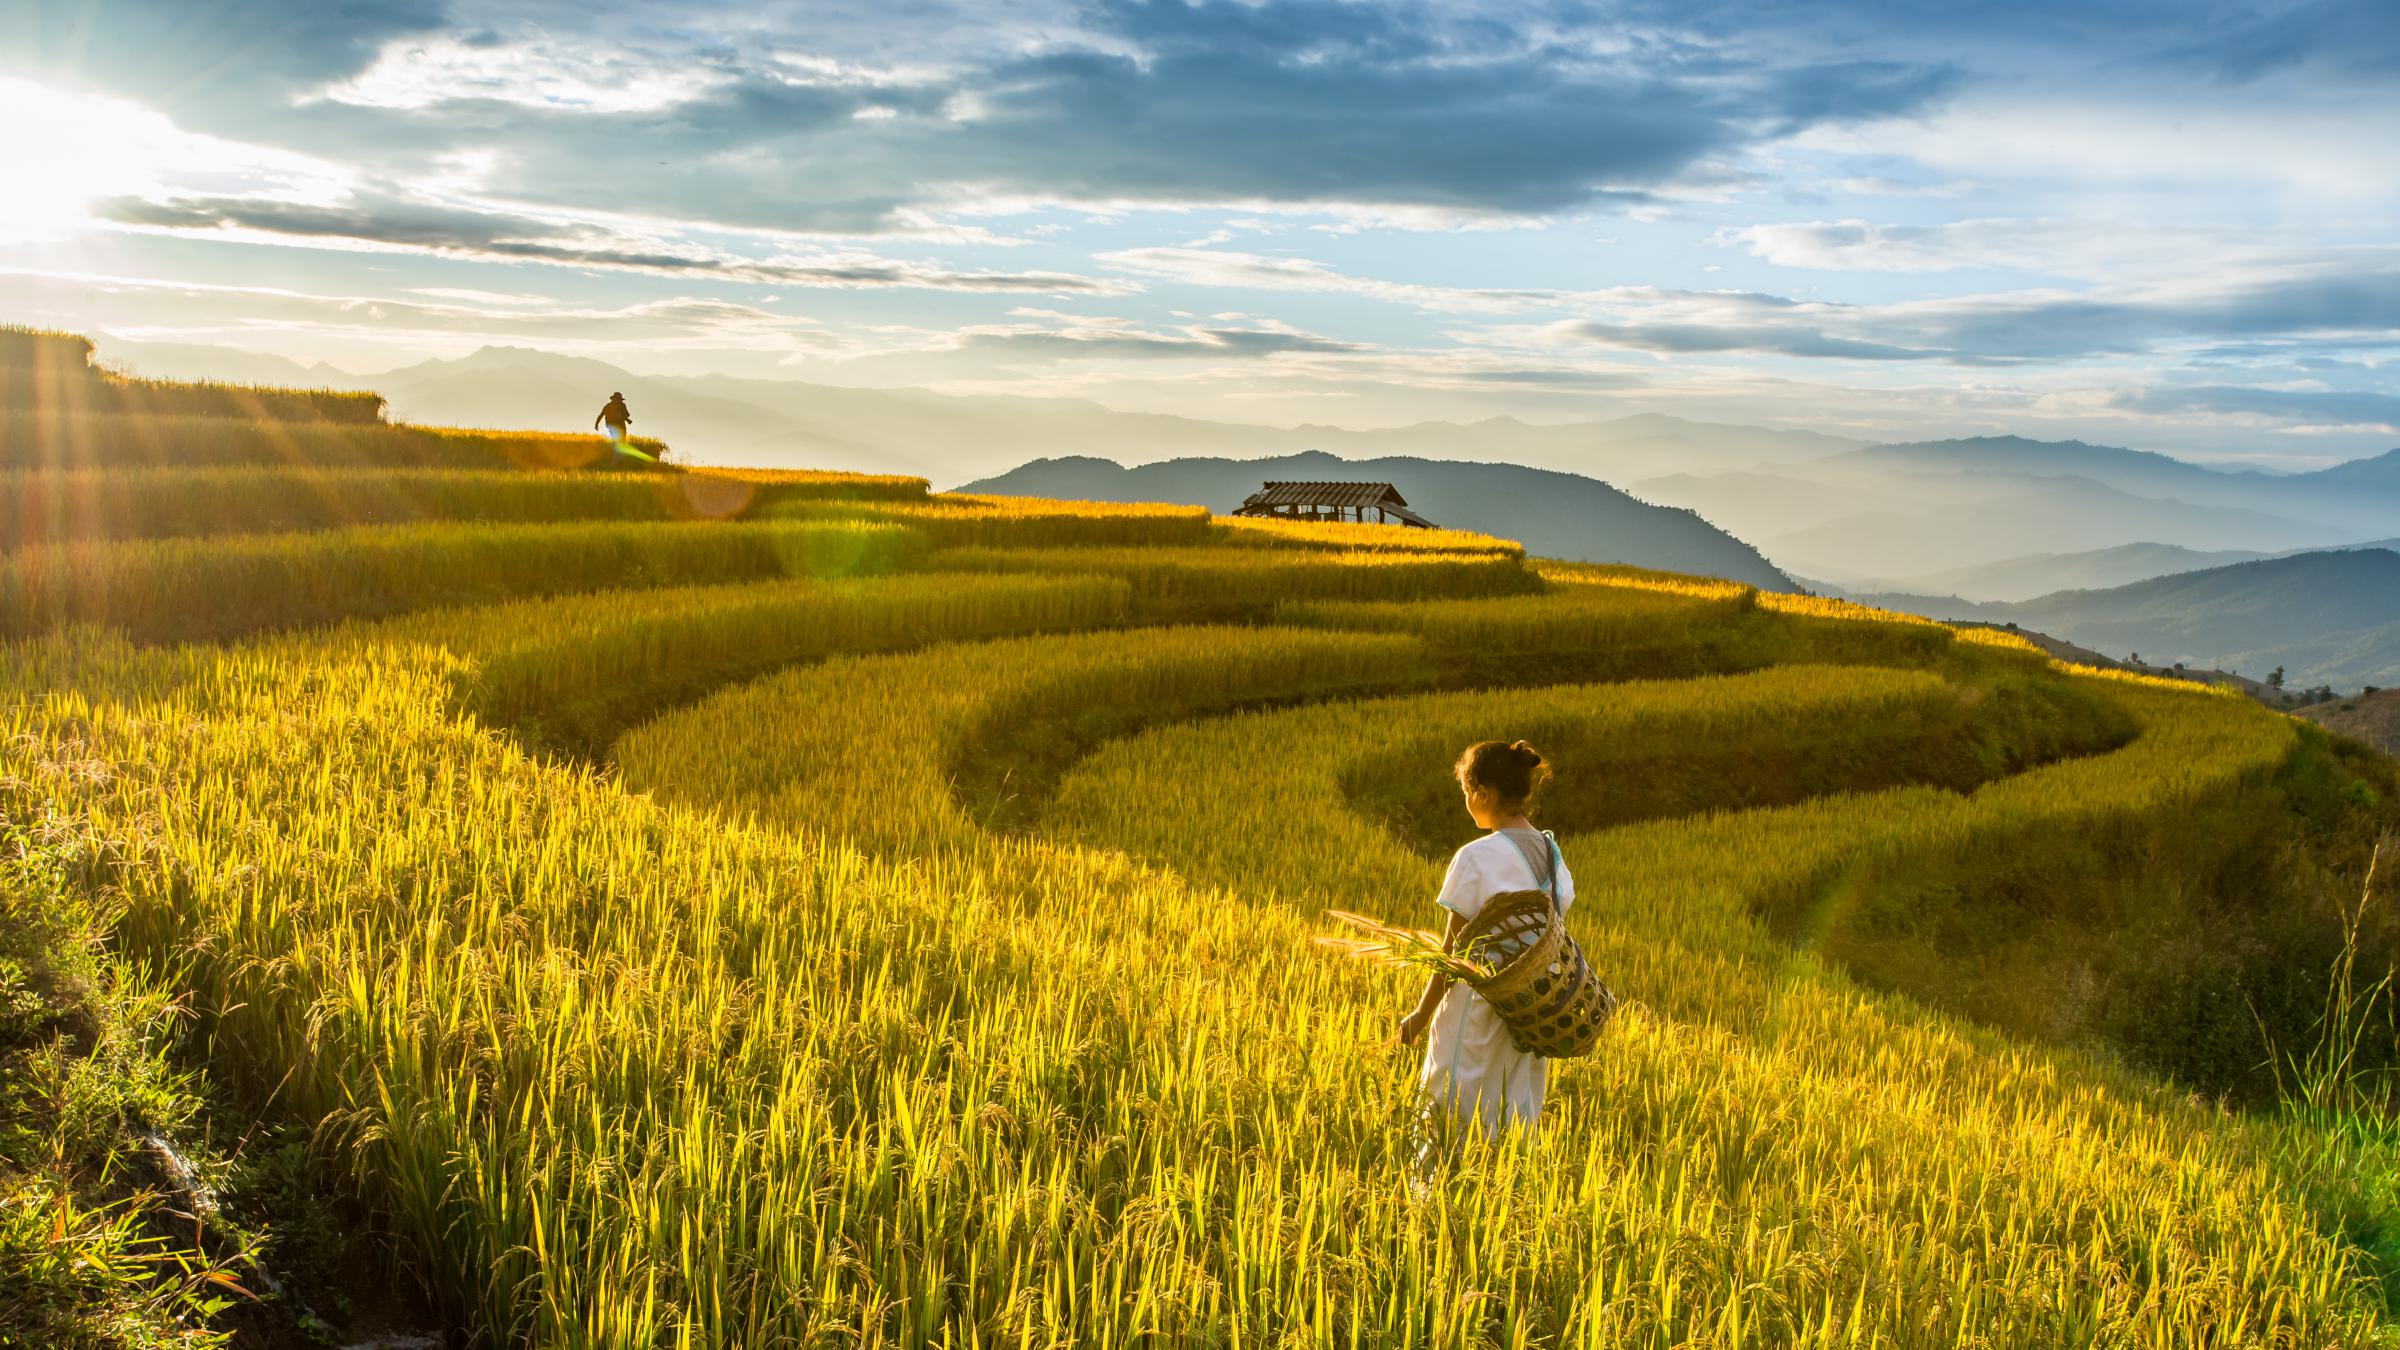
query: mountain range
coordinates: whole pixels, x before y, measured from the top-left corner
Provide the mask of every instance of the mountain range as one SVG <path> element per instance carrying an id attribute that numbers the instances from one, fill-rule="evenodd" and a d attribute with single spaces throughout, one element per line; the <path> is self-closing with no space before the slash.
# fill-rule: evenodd
<path id="1" fill-rule="evenodd" d="M 2146 452 L 2076 442 L 2039 442 L 2017 437 L 1974 437 L 1949 441 L 1872 446 L 1769 469 L 1671 475 L 1628 485 L 1645 499 L 1692 508 L 1752 542 L 1789 571 L 1856 589 L 1941 589 L 1944 576 L 2042 553 L 2077 553 L 2159 543 L 2201 554 L 2266 554 L 2343 545 L 2390 533 L 2400 514 L 2400 450 L 2310 473 L 2284 474 L 2209 468 Z"/>
<path id="2" fill-rule="evenodd" d="M 1321 451 L 1262 459 L 1182 458 L 1130 467 L 1086 456 L 1041 459 L 961 489 L 979 493 L 1121 502 L 1158 501 L 1203 505 L 1228 513 L 1265 481 L 1338 479 L 1391 482 L 1414 509 L 1440 525 L 1518 540 L 1533 554 L 1573 561 L 1618 562 L 1736 580 L 1778 592 L 1798 589 L 1753 548 L 1686 511 L 1650 505 L 1590 477 L 1507 464 L 1472 463 L 1399 456 L 1349 461 Z"/>
<path id="3" fill-rule="evenodd" d="M 1043 457 L 1093 455 L 1128 463 L 1189 456 L 1254 456 L 1320 450 L 1355 458 L 1390 455 L 1498 461 L 1603 477 L 1616 482 L 1676 472 L 1720 471 L 1805 461 L 1860 448 L 1865 441 L 1819 433 L 1700 422 L 1652 414 L 1545 426 L 1502 416 L 1469 423 L 1430 422 L 1370 431 L 1319 425 L 1281 427 L 1129 412 L 1074 398 L 948 394 L 909 388 L 860 388 L 787 380 L 634 374 L 600 361 L 511 347 L 486 347 L 458 359 L 428 361 L 368 376 L 217 348 L 102 340 L 101 356 L 148 376 L 373 388 L 388 397 L 395 418 L 426 423 L 585 431 L 610 392 L 625 392 L 639 432 L 663 437 L 686 463 L 921 473 L 941 488 Z"/>
<path id="4" fill-rule="evenodd" d="M 1848 597 L 1870 605 L 1946 619 L 2015 624 L 2120 658 L 2139 654 L 2147 665 L 2187 664 L 2236 671 L 2256 679 L 2281 666 L 2291 687 L 2329 685 L 2338 689 L 2400 685 L 2400 550 L 2382 547 L 2314 551 L 2161 576 L 2099 590 L 2067 590 L 2012 604 L 1895 593 L 1853 593 Z"/>
<path id="5" fill-rule="evenodd" d="M 2060 591 L 2105 589 L 2172 574 L 2199 571 L 2304 552 L 2322 552 L 2323 548 L 2286 550 L 2274 553 L 2243 550 L 2204 551 L 2153 542 L 2140 542 L 2100 549 L 2066 553 L 2039 553 L 1939 572 L 1880 580 L 1849 588 L 1834 588 L 1823 582 L 1808 582 L 1813 590 L 1843 589 L 1989 602 L 2022 601 Z M 2337 546 L 2345 549 L 2400 548 L 2400 537 Z"/>

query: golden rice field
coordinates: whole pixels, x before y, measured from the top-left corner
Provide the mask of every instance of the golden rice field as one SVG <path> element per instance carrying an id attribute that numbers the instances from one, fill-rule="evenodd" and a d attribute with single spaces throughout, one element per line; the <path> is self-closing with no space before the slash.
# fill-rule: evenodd
<path id="1" fill-rule="evenodd" d="M 63 821 L 103 845 L 117 952 L 186 992 L 215 1077 L 309 1127 L 443 1316 L 501 1346 L 2400 1346 L 2400 1148 L 2363 1096 L 2292 1107 L 2245 1098 L 2157 1027 L 2242 1025 L 2143 997 L 2204 987 L 2254 940 L 2260 820 L 2358 828 L 2373 772 L 2308 727 L 2224 693 L 2062 667 L 2014 639 L 1701 579 L 1540 561 L 1481 536 L 1221 521 L 1191 509 L 942 497 L 918 481 L 693 473 L 727 510 L 673 511 L 652 478 L 295 454 L 294 424 L 218 419 L 193 462 L 123 452 L 177 427 L 129 413 L 69 438 L 118 450 L 62 461 L 57 441 L 0 441 L 0 817 Z M 1475 1151 L 1428 1193 L 1407 1184 L 1415 1057 L 1387 1044 L 1408 980 L 1325 947 L 1327 908 L 1426 923 L 1447 850 L 1465 839 L 1445 766 L 1468 740 L 1528 736 L 1560 766 L 1547 811 L 1579 882 L 1574 931 L 1628 1006 L 1594 1057 L 1557 1066 L 1542 1130 L 1528 1145 Z"/>

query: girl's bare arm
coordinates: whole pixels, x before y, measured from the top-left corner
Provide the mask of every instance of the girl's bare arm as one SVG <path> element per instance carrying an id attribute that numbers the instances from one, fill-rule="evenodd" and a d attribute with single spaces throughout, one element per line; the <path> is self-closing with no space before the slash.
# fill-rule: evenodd
<path id="1" fill-rule="evenodd" d="M 1430 975 L 1416 1006 L 1401 1019 L 1397 1037 L 1403 1045 L 1415 1043 L 1421 1036 L 1452 982 L 1449 976 L 1435 973 Z M 1446 952 L 1454 952 L 1467 921 L 1453 911 L 1448 916 L 1443 945 Z"/>

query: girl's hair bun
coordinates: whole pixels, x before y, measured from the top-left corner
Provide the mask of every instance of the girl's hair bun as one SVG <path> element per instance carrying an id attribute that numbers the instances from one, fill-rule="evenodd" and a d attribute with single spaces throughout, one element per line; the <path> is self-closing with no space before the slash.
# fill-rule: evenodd
<path id="1" fill-rule="evenodd" d="M 1551 775 L 1546 760 L 1534 747 L 1522 740 L 1507 743 L 1495 740 L 1476 743 L 1465 750 L 1454 766 L 1454 775 L 1467 791 L 1488 791 L 1497 806 L 1512 813 L 1522 812 L 1534 794 Z"/>

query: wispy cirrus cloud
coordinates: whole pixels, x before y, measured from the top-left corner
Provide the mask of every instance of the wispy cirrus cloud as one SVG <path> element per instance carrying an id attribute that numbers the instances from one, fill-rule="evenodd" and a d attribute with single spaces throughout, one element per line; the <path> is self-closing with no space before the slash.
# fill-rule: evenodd
<path id="1" fill-rule="evenodd" d="M 1019 315 L 1033 322 L 971 326 L 938 341 L 936 345 L 951 351 L 988 355 L 1005 361 L 1208 360 L 1244 360 L 1299 355 L 1363 353 L 1374 350 L 1370 345 L 1340 341 L 1284 325 L 1185 324 L 1163 329 L 1120 318 L 1061 314 L 1052 311 L 1020 310 Z"/>
<path id="2" fill-rule="evenodd" d="M 1719 229 L 1710 238 L 1719 247 L 1735 247 L 1776 266 L 1815 270 L 1926 273 L 1972 270 L 2001 270 L 2094 280 L 2140 275 L 2190 275 L 2195 269 L 2253 269 L 2270 262 L 2293 263 L 2296 253 L 2289 241 L 2266 229 L 2183 225 L 2099 226 L 2085 220 L 1999 217 L 1916 224 L 1864 220 L 1774 222 Z"/>
<path id="3" fill-rule="evenodd" d="M 1123 281 L 1057 272 L 959 269 L 854 250 L 750 257 L 606 227 L 589 220 L 569 220 L 391 195 L 360 195 L 329 204 L 250 197 L 119 198 L 99 204 L 97 215 L 117 224 L 169 231 L 227 234 L 268 242 L 420 250 L 453 257 L 591 268 L 779 286 L 851 288 L 902 287 L 966 292 L 1124 294 L 1137 288 Z"/>
<path id="4" fill-rule="evenodd" d="M 1959 365 L 2024 364 L 2155 353 L 2237 339 L 2293 339 L 2325 344 L 2382 346 L 2400 343 L 2400 263 L 2362 273 L 2346 263 L 2171 285 L 2156 284 L 2077 292 L 2052 289 L 1873 304 L 1844 304 L 1753 292 L 1710 292 L 1636 288 L 1580 293 L 1574 302 L 1600 311 L 1598 317 L 1558 321 L 1536 329 L 1495 329 L 1486 339 L 1534 334 L 1550 342 L 1585 342 L 1662 354 L 1743 354 L 1857 361 L 1939 361 Z"/>
<path id="5" fill-rule="evenodd" d="M 1222 288 L 1360 296 L 1440 312 L 1516 312 L 1555 305 L 1566 293 L 1542 289 L 1483 289 L 1440 286 L 1349 275 L 1319 261 L 1298 257 L 1185 246 L 1140 248 L 1099 253 L 1094 260 L 1109 269 L 1153 280 Z"/>
<path id="6" fill-rule="evenodd" d="M 2263 388 L 2216 385 L 2142 389 L 2122 392 L 2111 400 L 2113 406 L 2126 411 L 2169 416 L 2231 416 L 2264 423 L 2365 429 L 2400 435 L 2400 394 L 2358 390 Z"/>
<path id="7" fill-rule="evenodd" d="M 72 309 L 88 316 L 85 326 L 142 341 L 229 342 L 268 336 L 307 344 L 333 342 L 351 350 L 390 349 L 455 355 L 481 345 L 532 342 L 560 350 L 601 352 L 636 344 L 655 349 L 732 348 L 790 353 L 839 353 L 849 346 L 815 319 L 705 296 L 681 296 L 617 305 L 579 305 L 523 296 L 330 294 L 283 287 L 190 283 L 117 275 L 0 268 L 0 293 L 13 312 L 46 318 Z"/>

